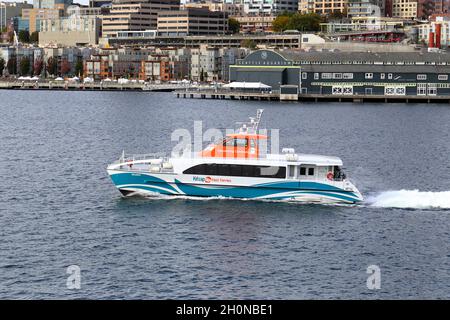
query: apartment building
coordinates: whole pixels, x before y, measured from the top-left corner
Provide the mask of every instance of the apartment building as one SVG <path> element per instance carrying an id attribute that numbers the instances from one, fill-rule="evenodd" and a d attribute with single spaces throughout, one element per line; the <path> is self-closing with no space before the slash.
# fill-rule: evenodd
<path id="1" fill-rule="evenodd" d="M 134 31 L 156 29 L 157 25 L 158 11 L 178 10 L 180 6 L 180 0 L 114 0 L 111 6 L 110 13 L 103 15 L 102 24 L 102 30 L 103 36 L 110 37 L 115 37 L 119 31 Z"/>
<path id="2" fill-rule="evenodd" d="M 33 8 L 32 4 L 27 3 L 27 1 L 23 2 L 0 2 L 0 28 L 5 28 L 10 22 L 12 18 L 16 17 L 21 15 L 22 9 L 29 9 Z"/>
<path id="3" fill-rule="evenodd" d="M 302 13 L 310 13 L 325 14 L 329 14 L 335 12 L 339 12 L 344 13 L 347 8 L 348 0 L 299 0 L 299 11 Z"/>
<path id="4" fill-rule="evenodd" d="M 31 9 L 22 9 L 22 17 L 18 19 L 20 20 L 18 23 L 27 24 L 29 32 L 32 33 L 36 31 L 40 31 L 40 20 L 55 20 L 65 15 L 65 10 L 62 8 L 51 9 L 47 8 L 33 8 Z"/>
<path id="5" fill-rule="evenodd" d="M 397 18 L 406 19 L 413 19 L 417 17 L 417 14 L 418 4 L 417 0 L 392 0 L 392 16 Z"/>
<path id="6" fill-rule="evenodd" d="M 46 19 L 40 21 L 39 45 L 43 46 L 51 44 L 56 45 L 70 46 L 93 45 L 98 44 L 101 30 L 101 20 L 95 16 L 83 16 L 75 14 L 68 17 L 63 17 L 56 19 Z"/>
<path id="7" fill-rule="evenodd" d="M 269 16 L 273 15 L 277 15 L 284 12 L 298 12 L 298 6 L 299 0 L 243 0 L 245 14 L 250 15 L 265 15 Z"/>
<path id="8" fill-rule="evenodd" d="M 189 8 L 185 10 L 167 11 L 158 12 L 157 29 L 159 35 L 166 36 L 204 35 L 214 35 L 227 33 L 228 29 L 228 14 L 224 12 L 214 11 L 210 11 L 206 9 L 197 9 Z"/>
<path id="9" fill-rule="evenodd" d="M 230 16 L 244 16 L 244 6 L 242 3 L 212 2 L 208 1 L 206 2 L 192 2 L 186 3 L 181 5 L 181 9 L 195 8 L 200 9 L 206 9 L 211 11 L 215 11 L 226 12 Z"/>
<path id="10" fill-rule="evenodd" d="M 349 17 L 379 17 L 386 16 L 386 5 L 390 3 L 391 0 L 348 0 L 347 9 L 347 13 Z"/>
<path id="11" fill-rule="evenodd" d="M 276 16 L 233 16 L 232 18 L 236 19 L 240 24 L 240 32 L 245 33 L 272 32 L 272 24 Z"/>

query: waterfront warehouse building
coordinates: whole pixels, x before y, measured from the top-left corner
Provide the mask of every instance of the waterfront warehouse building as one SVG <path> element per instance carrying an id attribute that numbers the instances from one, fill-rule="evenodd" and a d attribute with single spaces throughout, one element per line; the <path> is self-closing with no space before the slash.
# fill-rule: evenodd
<path id="1" fill-rule="evenodd" d="M 230 67 L 230 81 L 251 82 L 261 82 L 271 86 L 275 91 L 285 86 L 297 86 L 299 93 L 303 95 L 313 94 L 322 95 L 368 95 L 391 96 L 450 96 L 450 54 L 444 53 L 397 52 L 393 53 L 345 52 L 312 52 L 257 50 Z"/>
<path id="2" fill-rule="evenodd" d="M 293 86 L 300 87 L 301 67 L 296 61 L 287 58 L 280 52 L 269 50 L 258 50 L 251 53 L 243 59 L 237 60 L 236 64 L 230 66 L 230 81 L 243 82 L 260 82 L 270 86 L 275 90 L 279 90 L 281 86 Z"/>

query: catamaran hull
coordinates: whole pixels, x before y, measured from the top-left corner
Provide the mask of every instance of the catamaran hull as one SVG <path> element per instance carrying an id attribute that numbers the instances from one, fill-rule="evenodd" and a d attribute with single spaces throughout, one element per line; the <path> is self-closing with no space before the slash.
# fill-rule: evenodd
<path id="1" fill-rule="evenodd" d="M 313 182 L 303 183 L 287 181 L 286 180 L 273 182 L 252 184 L 253 185 L 231 185 L 215 184 L 206 182 L 198 183 L 187 183 L 182 181 L 178 175 L 174 174 L 158 174 L 136 173 L 114 170 L 107 170 L 114 184 L 124 196 L 135 195 L 135 194 L 152 196 L 157 195 L 207 197 L 220 197 L 262 200 L 295 201 L 309 203 L 333 204 L 340 203 L 351 204 L 361 202 L 362 198 L 359 193 L 340 189 L 323 183 Z"/>

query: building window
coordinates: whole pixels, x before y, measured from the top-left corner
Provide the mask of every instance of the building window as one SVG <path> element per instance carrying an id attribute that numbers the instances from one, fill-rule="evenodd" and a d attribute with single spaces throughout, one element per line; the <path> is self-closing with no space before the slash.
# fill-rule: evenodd
<path id="1" fill-rule="evenodd" d="M 373 73 L 365 73 L 365 79 L 373 79 Z"/>
<path id="2" fill-rule="evenodd" d="M 433 96 L 437 94 L 437 85 L 435 84 L 428 84 L 428 89 L 427 94 L 429 95 L 433 95 Z"/>
<path id="3" fill-rule="evenodd" d="M 393 74 L 391 73 L 388 74 L 388 79 L 391 80 L 393 79 Z"/>
<path id="4" fill-rule="evenodd" d="M 318 80 L 319 78 L 319 73 L 314 73 L 314 80 Z"/>
<path id="5" fill-rule="evenodd" d="M 381 80 L 385 79 L 385 73 L 381 73 L 380 75 L 380 79 L 383 79 Z"/>
<path id="6" fill-rule="evenodd" d="M 307 79 L 307 74 L 308 73 L 304 72 L 302 74 L 302 79 Z"/>
<path id="7" fill-rule="evenodd" d="M 438 80 L 443 81 L 447 81 L 448 79 L 448 75 L 438 75 Z"/>
<path id="8" fill-rule="evenodd" d="M 353 79 L 353 73 L 343 73 L 343 79 Z"/>
<path id="9" fill-rule="evenodd" d="M 427 75 L 425 74 L 418 74 L 417 76 L 417 80 L 427 80 Z"/>
<path id="10" fill-rule="evenodd" d="M 420 83 L 418 84 L 417 85 L 417 95 L 426 95 L 426 91 L 427 87 L 425 83 Z"/>
<path id="11" fill-rule="evenodd" d="M 342 73 L 333 73 L 333 79 L 342 79 Z"/>
<path id="12" fill-rule="evenodd" d="M 332 79 L 332 74 L 330 73 L 322 73 L 322 79 Z"/>

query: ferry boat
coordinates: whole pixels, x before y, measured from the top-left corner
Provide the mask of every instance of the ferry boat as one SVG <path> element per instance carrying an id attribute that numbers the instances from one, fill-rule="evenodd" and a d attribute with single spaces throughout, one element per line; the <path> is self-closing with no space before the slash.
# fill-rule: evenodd
<path id="1" fill-rule="evenodd" d="M 263 110 L 259 109 L 255 117 L 240 127 L 235 133 L 229 134 L 223 139 L 210 145 L 197 154 L 163 157 L 152 155 L 132 155 L 128 156 L 123 153 L 119 160 L 109 165 L 107 171 L 116 187 L 124 196 L 139 195 L 157 195 L 240 198 L 266 200 L 295 201 L 306 203 L 334 204 L 338 203 L 353 204 L 363 201 L 363 197 L 356 187 L 348 180 L 342 168 L 343 164 L 342 160 L 336 157 L 307 154 L 298 154 L 291 148 L 283 148 L 281 154 L 264 154 L 260 151 L 261 145 L 268 137 L 257 132 Z"/>

